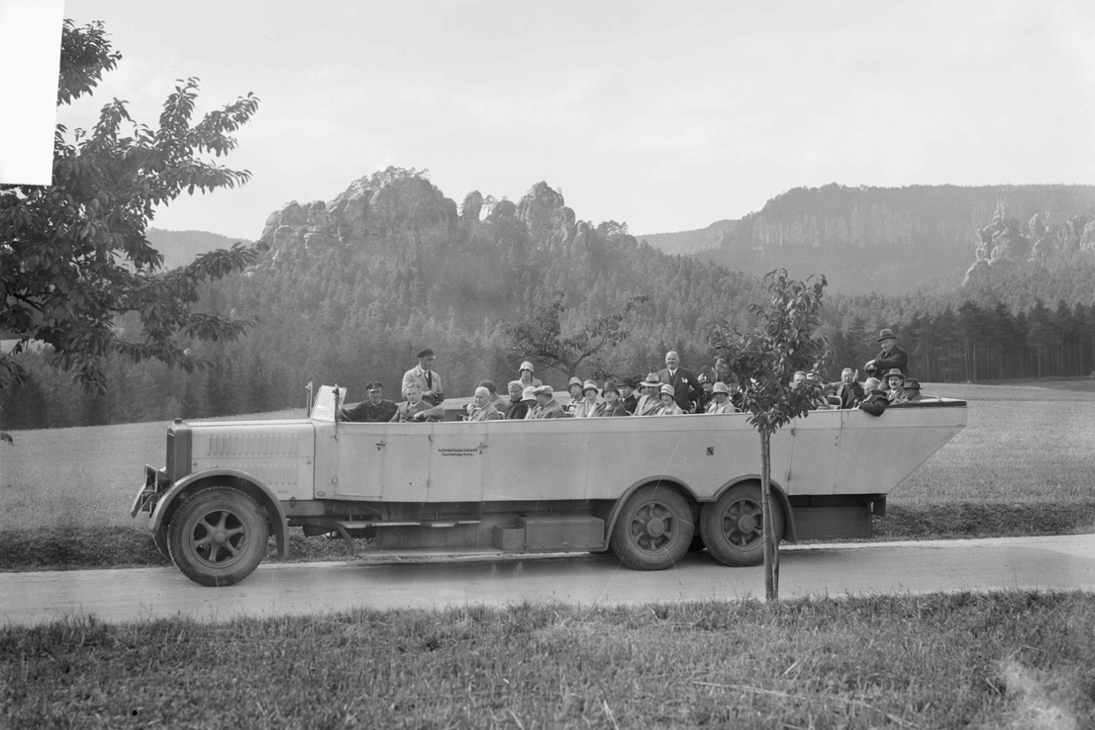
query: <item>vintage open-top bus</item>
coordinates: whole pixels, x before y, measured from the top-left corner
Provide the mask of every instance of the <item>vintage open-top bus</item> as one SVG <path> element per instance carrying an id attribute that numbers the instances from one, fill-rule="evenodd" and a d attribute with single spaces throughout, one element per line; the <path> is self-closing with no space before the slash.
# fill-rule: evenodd
<path id="1" fill-rule="evenodd" d="M 674 565 L 692 546 L 704 548 L 725 565 L 746 566 L 762 562 L 760 438 L 744 414 L 435 423 L 346 423 L 336 417 L 345 391 L 324 386 L 305 418 L 275 421 L 176 421 L 168 427 L 165 467 L 147 467 L 131 513 L 148 512 L 156 545 L 186 576 L 206 586 L 231 585 L 249 575 L 263 559 L 271 533 L 285 557 L 290 526 L 302 527 L 306 535 L 337 534 L 347 539 L 367 537 L 376 551 L 515 552 L 614 552 L 627 567 L 660 570 Z M 879 418 L 858 410 L 821 410 L 795 420 L 772 436 L 773 524 L 784 541 L 870 537 L 872 515 L 884 514 L 887 493 L 966 425 L 966 401 L 941 399 L 892 406 Z"/>

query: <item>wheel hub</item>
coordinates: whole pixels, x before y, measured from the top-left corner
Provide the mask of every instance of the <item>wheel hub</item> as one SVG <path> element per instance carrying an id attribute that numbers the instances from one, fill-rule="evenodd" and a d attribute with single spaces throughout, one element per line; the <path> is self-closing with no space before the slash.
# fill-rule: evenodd
<path id="1" fill-rule="evenodd" d="M 646 530 L 649 536 L 659 537 L 665 533 L 665 523 L 663 519 L 658 517 L 656 517 L 649 520 L 646 525 Z"/>
<path id="2" fill-rule="evenodd" d="M 757 528 L 757 523 L 753 515 L 744 514 L 739 516 L 737 523 L 738 531 L 745 533 L 749 533 L 754 532 Z"/>
<path id="3" fill-rule="evenodd" d="M 214 534 L 213 538 L 215 542 L 219 545 L 223 545 L 227 541 L 227 537 L 226 533 L 222 531 L 219 531 Z"/>

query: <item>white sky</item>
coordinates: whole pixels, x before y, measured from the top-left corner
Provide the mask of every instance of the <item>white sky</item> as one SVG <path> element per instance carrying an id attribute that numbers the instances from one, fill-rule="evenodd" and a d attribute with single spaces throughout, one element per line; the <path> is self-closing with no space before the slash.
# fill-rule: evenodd
<path id="1" fill-rule="evenodd" d="M 501 2 L 389 0 L 385 2 L 259 2 L 255 0 L 67 0 L 64 13 L 79 24 L 102 19 L 122 60 L 91 99 L 59 114 L 60 123 L 91 128 L 99 108 L 113 96 L 128 100 L 133 117 L 152 125 L 176 78 L 201 78 L 200 113 L 252 91 L 262 100 L 256 117 L 238 133 L 240 147 L 223 162 L 255 174 L 246 187 L 178 200 L 156 216 L 153 226 L 256 238 L 268 214 L 290 200 L 332 199 L 354 179 L 388 165 L 430 169 L 432 182 L 459 204 L 471 189 L 516 201 L 537 180 L 559 188 L 580 219 L 626 221 L 634 233 L 688 230 L 760 209 L 767 199 L 795 186 L 850 185 L 1094 183 L 1095 174 L 1095 2 L 818 2 Z"/>

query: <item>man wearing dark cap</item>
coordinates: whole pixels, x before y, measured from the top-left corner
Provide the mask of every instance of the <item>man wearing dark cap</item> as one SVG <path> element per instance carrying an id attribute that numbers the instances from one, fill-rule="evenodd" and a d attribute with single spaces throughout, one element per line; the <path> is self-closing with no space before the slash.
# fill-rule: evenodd
<path id="1" fill-rule="evenodd" d="M 904 377 L 908 377 L 908 353 L 896 345 L 896 337 L 891 329 L 882 329 L 878 341 L 882 347 L 882 351 L 872 360 L 867 362 L 865 368 L 868 377 L 882 378 L 892 369 L 899 369 Z"/>
<path id="2" fill-rule="evenodd" d="M 401 391 L 405 394 L 410 384 L 417 384 L 422 394 L 422 399 L 431 405 L 438 406 L 443 402 L 444 398 L 440 375 L 431 369 L 432 365 L 436 358 L 432 349 L 427 348 L 417 353 L 418 365 L 405 373 L 403 378 Z"/>
<path id="3" fill-rule="evenodd" d="M 392 401 L 383 398 L 383 387 L 380 382 L 372 381 L 366 385 L 367 400 L 360 403 L 350 408 L 343 408 L 340 413 L 341 420 L 348 422 L 389 422 L 396 412 L 398 406 Z"/>

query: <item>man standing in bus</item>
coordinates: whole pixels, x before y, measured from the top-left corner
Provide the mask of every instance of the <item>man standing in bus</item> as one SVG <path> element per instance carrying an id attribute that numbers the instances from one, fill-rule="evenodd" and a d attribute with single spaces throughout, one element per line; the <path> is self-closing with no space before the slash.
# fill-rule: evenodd
<path id="1" fill-rule="evenodd" d="M 882 378 L 891 370 L 895 368 L 899 369 L 904 377 L 908 377 L 908 353 L 898 346 L 896 338 L 892 330 L 887 328 L 881 330 L 878 340 L 882 347 L 882 351 L 874 359 L 867 362 L 865 368 L 868 377 Z"/>
<path id="2" fill-rule="evenodd" d="M 418 365 L 406 372 L 403 378 L 401 391 L 405 393 L 411 384 L 416 384 L 419 388 L 425 401 L 435 406 L 439 406 L 444 401 L 444 395 L 439 374 L 431 370 L 432 365 L 436 358 L 432 349 L 427 348 L 417 353 Z"/>
<path id="3" fill-rule="evenodd" d="M 674 403 L 685 413 L 694 413 L 694 403 L 703 396 L 704 392 L 695 374 L 690 370 L 681 366 L 679 354 L 675 351 L 669 351 L 665 358 L 666 368 L 658 372 L 659 382 L 673 386 L 674 392 Z"/>

